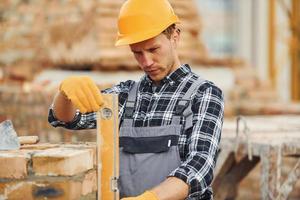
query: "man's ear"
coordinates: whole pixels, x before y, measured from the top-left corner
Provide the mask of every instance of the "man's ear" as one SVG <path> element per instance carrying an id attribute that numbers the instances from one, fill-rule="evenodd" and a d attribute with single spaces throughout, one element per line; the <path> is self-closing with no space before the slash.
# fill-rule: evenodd
<path id="1" fill-rule="evenodd" d="M 176 28 L 172 34 L 171 38 L 173 43 L 174 43 L 174 44 L 176 48 L 178 44 L 180 39 L 180 29 Z"/>

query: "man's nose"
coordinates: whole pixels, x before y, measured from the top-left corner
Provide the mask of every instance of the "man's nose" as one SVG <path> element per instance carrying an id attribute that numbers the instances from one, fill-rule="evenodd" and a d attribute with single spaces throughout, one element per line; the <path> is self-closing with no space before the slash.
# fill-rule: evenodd
<path id="1" fill-rule="evenodd" d="M 141 65 L 144 67 L 148 67 L 152 65 L 153 64 L 153 60 L 151 56 L 149 54 L 145 53 L 144 53 L 141 58 Z"/>

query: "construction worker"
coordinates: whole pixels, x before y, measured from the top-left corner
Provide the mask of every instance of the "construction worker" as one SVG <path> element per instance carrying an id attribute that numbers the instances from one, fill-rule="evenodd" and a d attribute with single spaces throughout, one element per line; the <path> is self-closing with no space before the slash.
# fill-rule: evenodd
<path id="1" fill-rule="evenodd" d="M 223 121 L 223 115 L 224 105 L 222 91 L 211 82 L 203 79 L 191 71 L 190 65 L 180 63 L 177 51 L 180 38 L 180 31 L 176 26 L 179 21 L 171 6 L 167 0 L 127 0 L 123 5 L 120 11 L 118 22 L 119 31 L 116 46 L 125 45 L 129 46 L 138 64 L 145 74 L 139 81 L 128 80 L 101 92 L 104 93 L 117 93 L 119 97 L 120 137 L 120 174 L 119 185 L 121 200 L 152 200 L 213 199 L 211 186 Z M 96 127 L 96 116 L 94 112 L 99 110 L 102 104 L 101 94 L 93 81 L 87 77 L 77 76 L 64 79 L 49 111 L 49 121 L 54 127 L 61 126 L 71 129 L 87 129 Z"/>

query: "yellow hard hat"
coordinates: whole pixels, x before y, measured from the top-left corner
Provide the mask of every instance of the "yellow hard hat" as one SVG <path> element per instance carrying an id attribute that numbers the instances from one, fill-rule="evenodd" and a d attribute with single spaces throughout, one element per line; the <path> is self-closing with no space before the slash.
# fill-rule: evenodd
<path id="1" fill-rule="evenodd" d="M 167 0 L 127 0 L 122 6 L 120 12 L 118 20 L 118 37 L 115 46 L 126 45 L 131 44 L 143 41 L 149 39 L 158 35 L 162 32 L 169 26 L 175 23 L 179 23 L 179 19 L 174 12 L 170 4 Z"/>

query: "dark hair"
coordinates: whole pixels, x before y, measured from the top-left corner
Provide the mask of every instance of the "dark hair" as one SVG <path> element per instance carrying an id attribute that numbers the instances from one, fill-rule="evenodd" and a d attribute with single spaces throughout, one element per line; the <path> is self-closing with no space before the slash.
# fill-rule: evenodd
<path id="1" fill-rule="evenodd" d="M 173 24 L 171 25 L 165 29 L 162 33 L 166 35 L 168 39 L 170 39 L 172 34 L 173 34 L 174 31 L 180 32 L 180 29 L 175 26 L 177 25 Z"/>

